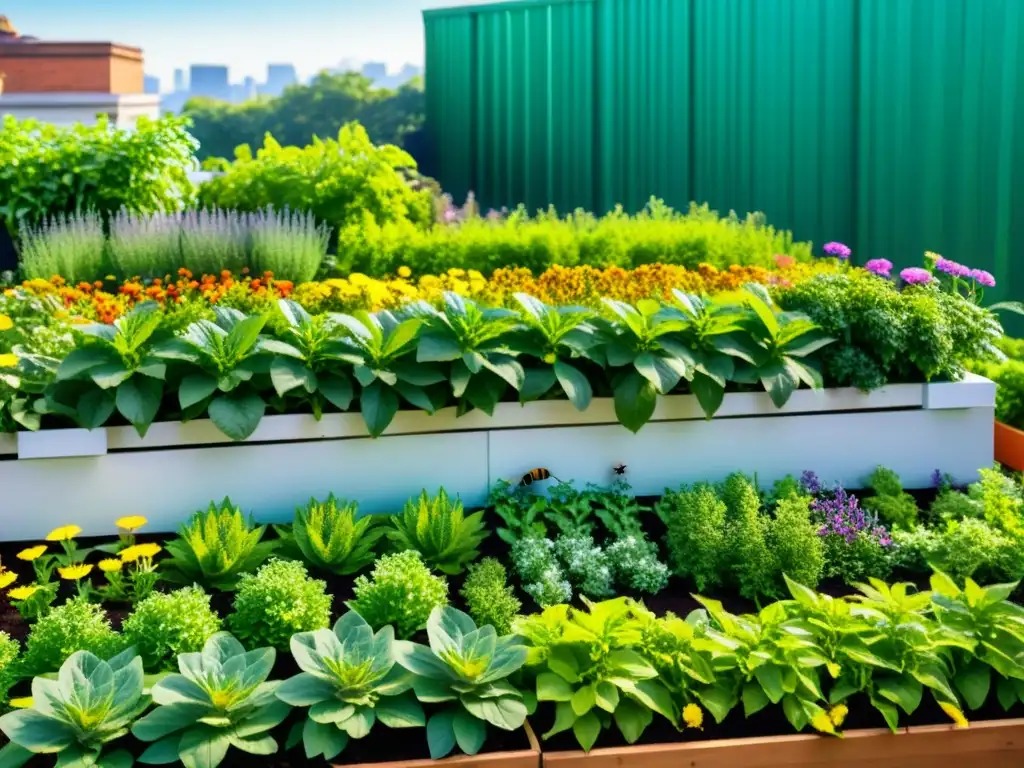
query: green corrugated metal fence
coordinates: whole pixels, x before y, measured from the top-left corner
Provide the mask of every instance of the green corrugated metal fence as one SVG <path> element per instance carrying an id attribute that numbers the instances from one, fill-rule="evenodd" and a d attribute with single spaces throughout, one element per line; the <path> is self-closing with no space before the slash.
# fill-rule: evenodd
<path id="1" fill-rule="evenodd" d="M 696 199 L 720 210 L 765 211 L 771 224 L 792 229 L 799 240 L 850 242 L 861 259 L 884 256 L 903 266 L 917 261 L 925 249 L 989 269 L 1000 279 L 1000 294 L 1024 295 L 1024 278 L 1015 275 L 1014 259 L 1024 259 L 1024 0 L 528 0 L 426 12 L 427 62 L 427 128 L 441 184 L 459 200 L 472 189 L 483 206 L 607 210 L 617 204 L 636 211 L 654 194 L 679 208 Z"/>

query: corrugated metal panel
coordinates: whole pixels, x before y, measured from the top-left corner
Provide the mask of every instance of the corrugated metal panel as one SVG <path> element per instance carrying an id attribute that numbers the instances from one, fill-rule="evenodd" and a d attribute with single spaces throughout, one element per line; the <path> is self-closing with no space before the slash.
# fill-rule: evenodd
<path id="1" fill-rule="evenodd" d="M 885 256 L 903 264 L 916 260 L 927 249 L 990 271 L 997 277 L 996 295 L 1024 296 L 1024 276 L 1015 267 L 1024 262 L 1024 7 L 1021 0 L 861 0 L 859 24 L 860 53 L 857 188 L 857 244 L 863 256 Z"/>
<path id="2" fill-rule="evenodd" d="M 851 218 L 853 195 L 849 181 L 853 172 L 854 0 L 694 0 L 693 197 L 720 210 L 764 211 L 772 224 L 796 229 L 801 239 L 849 241 L 853 234 Z"/>
<path id="3" fill-rule="evenodd" d="M 663 198 L 671 204 L 686 206 L 692 195 L 690 187 L 690 0 L 599 0 L 597 29 L 598 101 L 597 210 L 607 210 L 620 203 L 628 210 L 639 210 L 652 195 Z"/>

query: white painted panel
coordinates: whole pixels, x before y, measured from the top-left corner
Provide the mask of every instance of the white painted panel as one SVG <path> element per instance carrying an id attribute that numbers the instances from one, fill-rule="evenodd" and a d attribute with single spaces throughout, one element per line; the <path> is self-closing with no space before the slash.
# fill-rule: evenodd
<path id="1" fill-rule="evenodd" d="M 863 487 L 865 477 L 880 463 L 899 472 L 907 487 L 926 487 L 935 468 L 952 475 L 959 483 L 976 479 L 978 469 L 993 464 L 992 409 L 904 411 L 745 418 L 649 424 L 635 435 L 619 427 L 607 426 L 499 431 L 491 433 L 490 462 L 492 482 L 499 478 L 514 480 L 533 467 L 545 467 L 560 479 L 607 484 L 613 477 L 612 467 L 620 462 L 627 465 L 626 478 L 639 495 L 657 495 L 667 487 L 703 480 L 719 480 L 735 470 L 756 474 L 763 485 L 810 468 L 826 482 L 841 482 L 848 487 Z"/>
<path id="2" fill-rule="evenodd" d="M 974 374 L 968 373 L 961 382 L 942 382 L 928 384 L 925 388 L 925 398 L 924 407 L 931 409 L 944 409 L 986 407 L 994 405 L 996 390 L 995 382 Z"/>
<path id="3" fill-rule="evenodd" d="M 100 428 L 94 430 L 78 429 L 44 430 L 33 432 L 17 432 L 17 452 L 19 460 L 50 459 L 73 457 L 99 456 L 107 453 L 107 430 Z"/>
<path id="4" fill-rule="evenodd" d="M 151 520 L 146 532 L 174 531 L 191 513 L 225 496 L 264 522 L 290 521 L 296 505 L 333 493 L 359 502 L 362 509 L 373 513 L 394 511 L 424 488 L 434 491 L 442 485 L 452 494 L 458 494 L 468 506 L 482 506 L 488 489 L 486 432 L 301 443 L 249 445 L 121 453 L 87 458 L 0 462 L 0 486 L 5 490 L 0 521 L 0 540 L 37 539 L 58 525 L 79 524 L 86 535 L 114 533 L 113 521 L 124 514 L 143 514 Z"/>

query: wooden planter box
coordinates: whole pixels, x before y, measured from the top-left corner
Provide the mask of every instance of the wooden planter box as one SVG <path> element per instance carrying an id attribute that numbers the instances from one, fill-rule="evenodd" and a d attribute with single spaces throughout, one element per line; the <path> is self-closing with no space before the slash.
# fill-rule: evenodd
<path id="1" fill-rule="evenodd" d="M 994 435 L 994 452 L 995 460 L 1005 466 L 1018 471 L 1024 471 L 1024 431 L 999 422 L 995 422 Z"/>
<path id="2" fill-rule="evenodd" d="M 448 766 L 458 766 L 458 768 L 540 768 L 541 760 L 539 743 L 528 722 L 523 726 L 530 745 L 529 749 L 514 751 L 474 755 L 458 755 L 438 760 L 423 759 L 423 760 L 351 764 L 333 763 L 331 768 L 444 768 Z"/>
<path id="3" fill-rule="evenodd" d="M 557 479 L 606 485 L 613 480 L 612 466 L 626 464 L 625 478 L 638 495 L 661 495 L 665 488 L 698 481 L 716 481 L 737 470 L 755 475 L 764 488 L 786 475 L 814 469 L 824 480 L 858 488 L 878 464 L 895 470 L 908 488 L 927 487 L 936 468 L 963 484 L 975 480 L 979 468 L 993 465 L 994 383 L 973 375 L 961 382 L 894 385 L 866 393 L 850 388 L 796 391 L 784 408 L 778 410 L 765 393 L 729 393 L 715 418 L 708 421 L 691 394 L 660 398 L 652 420 L 635 435 L 617 423 L 611 399 L 597 399 L 582 413 L 564 401 L 499 404 L 492 417 L 475 410 L 458 419 L 453 408 L 437 412 L 401 411 L 382 438 L 369 438 L 359 413 L 328 414 L 319 422 L 307 415 L 267 415 L 249 440 L 233 444 L 207 420 L 156 423 L 143 439 L 130 427 L 56 430 L 0 436 L 0 485 L 4 490 L 0 539 L 34 541 L 59 525 L 77 524 L 87 536 L 113 533 L 113 521 L 125 514 L 144 514 L 151 520 L 146 533 L 174 531 L 190 514 L 225 496 L 264 523 L 291 521 L 295 506 L 331 493 L 357 501 L 365 512 L 395 512 L 408 498 L 443 487 L 470 507 L 484 506 L 491 487 L 500 479 L 516 482 L 533 467 L 547 468 Z"/>
<path id="4" fill-rule="evenodd" d="M 581 751 L 543 753 L 543 766 L 553 768 L 1020 768 L 1024 763 L 1024 720 L 1002 720 L 973 723 L 968 729 L 940 726 L 912 727 L 894 735 L 888 729 L 849 731 L 841 739 L 811 735 L 800 735 L 597 749 L 588 754 Z"/>

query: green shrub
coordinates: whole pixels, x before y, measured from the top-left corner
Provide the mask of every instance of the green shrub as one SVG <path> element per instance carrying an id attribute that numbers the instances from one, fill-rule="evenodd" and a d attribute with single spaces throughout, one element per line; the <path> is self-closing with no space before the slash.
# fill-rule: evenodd
<path id="1" fill-rule="evenodd" d="M 177 656 L 182 653 L 201 651 L 206 641 L 221 629 L 221 620 L 210 606 L 210 596 L 197 586 L 190 586 L 168 593 L 153 593 L 139 603 L 123 623 L 122 631 L 128 643 L 134 646 L 143 660 L 145 668 L 150 671 L 175 668 Z"/>
<path id="2" fill-rule="evenodd" d="M 969 366 L 972 371 L 992 380 L 997 384 L 995 413 L 997 421 L 1019 429 L 1024 429 L 1024 362 L 1018 357 L 999 362 L 972 361 Z M 1021 344 L 1024 340 L 1012 340 Z"/>
<path id="3" fill-rule="evenodd" d="M 1004 474 L 997 468 L 979 470 L 979 480 L 968 488 L 968 496 L 982 505 L 984 518 L 991 526 L 1015 538 L 1024 538 L 1024 497 L 1018 484 Z"/>
<path id="4" fill-rule="evenodd" d="M 918 507 L 913 497 L 904 492 L 899 476 L 892 470 L 879 465 L 869 478 L 869 485 L 877 495 L 863 500 L 863 507 L 889 526 L 909 530 L 915 527 L 918 515 Z"/>
<path id="5" fill-rule="evenodd" d="M 699 592 L 721 583 L 724 560 L 726 505 L 721 501 L 712 485 L 698 484 L 691 488 L 667 493 L 658 504 L 657 511 L 667 525 L 667 546 L 670 564 L 675 574 L 683 578 L 691 578 Z"/>
<path id="6" fill-rule="evenodd" d="M 521 603 L 515 596 L 513 588 L 507 585 L 507 577 L 506 570 L 496 558 L 485 558 L 478 563 L 469 566 L 466 580 L 460 593 L 466 603 L 469 613 L 478 626 L 493 625 L 499 635 L 505 635 L 511 632 L 512 623 L 521 608 Z"/>
<path id="7" fill-rule="evenodd" d="M 348 575 L 360 571 L 374 562 L 376 545 L 384 534 L 387 520 L 384 516 L 360 515 L 355 502 L 340 502 L 331 495 L 323 504 L 313 499 L 303 508 L 297 509 L 291 532 L 285 537 L 282 530 L 282 537 L 295 546 L 301 557 L 314 568 L 340 575 Z"/>
<path id="8" fill-rule="evenodd" d="M 394 626 L 396 635 L 401 638 L 411 637 L 415 632 L 424 627 L 434 607 L 448 605 L 448 583 L 444 577 L 433 575 L 423 562 L 419 554 L 413 551 L 407 551 L 383 556 L 378 560 L 370 577 L 358 575 L 354 584 L 354 599 L 346 604 L 350 609 L 355 611 L 377 630 L 388 624 Z"/>
<path id="9" fill-rule="evenodd" d="M 109 658 L 124 648 L 125 644 L 121 636 L 113 630 L 106 613 L 101 606 L 90 603 L 80 597 L 75 597 L 43 616 L 34 624 L 26 642 L 22 663 L 25 674 L 40 675 L 56 671 L 76 651 L 89 651 L 103 659 Z"/>
<path id="10" fill-rule="evenodd" d="M 528 537 L 517 540 L 512 546 L 511 558 L 524 592 L 529 595 L 542 607 L 568 602 L 572 599 L 573 594 L 572 587 L 555 555 L 555 544 L 551 540 L 537 537 Z"/>
<path id="11" fill-rule="evenodd" d="M 27 279 L 48 279 L 58 274 L 73 284 L 82 281 L 91 282 L 104 276 L 104 255 L 105 241 L 102 221 L 96 213 L 57 215 L 47 219 L 38 226 L 28 226 L 23 230 L 20 251 L 21 271 Z"/>
<path id="12" fill-rule="evenodd" d="M 966 494 L 950 489 L 945 489 L 940 492 L 933 501 L 930 507 L 931 516 L 939 520 L 957 520 L 967 517 L 980 518 L 984 517 L 984 505 L 979 501 L 972 498 Z"/>
<path id="13" fill-rule="evenodd" d="M 759 496 L 751 481 L 739 472 L 728 477 L 721 487 L 720 494 L 726 508 L 725 542 L 726 546 L 726 562 L 740 594 L 753 600 L 760 595 L 771 595 L 775 590 L 775 580 L 776 566 L 767 544 L 767 519 L 761 512 Z"/>
<path id="14" fill-rule="evenodd" d="M 268 134 L 254 156 L 247 146 L 240 147 L 225 173 L 203 184 L 199 191 L 200 203 L 205 206 L 251 212 L 272 208 L 313 214 L 317 221 L 336 229 L 352 224 L 363 225 L 365 219 L 376 222 L 405 221 L 426 224 L 433 219 L 433 203 L 430 191 L 415 191 L 400 170 L 417 166 L 412 157 L 397 147 L 389 145 L 375 146 L 359 123 L 349 123 L 341 128 L 336 139 L 316 140 L 306 147 L 282 146 Z"/>
<path id="15" fill-rule="evenodd" d="M 112 128 L 105 117 L 91 125 L 78 124 L 68 128 L 32 120 L 21 121 L 6 115 L 0 125 L 0 219 L 14 236 L 24 227 L 38 225 L 48 217 L 85 211 L 111 215 L 123 208 L 142 214 L 177 211 L 194 200 L 194 186 L 187 176 L 193 167 L 192 154 L 197 145 L 188 132 L 186 119 L 168 116 L 155 121 L 143 117 L 130 129 Z"/>
<path id="16" fill-rule="evenodd" d="M 882 579 L 886 578 L 892 566 L 888 551 L 876 538 L 866 531 L 861 531 L 850 541 L 840 535 L 832 534 L 821 537 L 824 549 L 824 577 L 839 579 L 848 584 L 862 582 L 871 577 Z"/>
<path id="17" fill-rule="evenodd" d="M 607 557 L 600 547 L 596 546 L 592 537 L 585 534 L 559 536 L 555 541 L 554 548 L 555 554 L 570 582 L 582 595 L 594 599 L 609 597 L 614 594 L 612 583 L 612 571 Z"/>
<path id="18" fill-rule="evenodd" d="M 474 269 L 486 274 L 500 267 L 524 267 L 539 272 L 553 266 L 632 267 L 655 262 L 696 268 L 703 263 L 724 269 L 733 264 L 773 266 L 776 254 L 788 254 L 804 262 L 811 259 L 810 243 L 793 243 L 791 235 L 766 226 L 762 214 L 753 214 L 742 221 L 733 215 L 723 218 L 706 206 L 692 205 L 686 213 L 677 212 L 653 198 L 643 212 L 632 217 L 619 209 L 601 217 L 578 211 L 561 218 L 553 209 L 531 217 L 522 207 L 505 218 L 460 215 L 459 222 L 425 229 L 397 218 L 385 223 L 370 215 L 339 232 L 337 271 L 343 274 L 354 271 L 377 275 L 393 274 L 400 266 L 408 266 L 419 274 L 438 274 L 451 268 Z"/>
<path id="19" fill-rule="evenodd" d="M 633 591 L 651 594 L 656 594 L 668 586 L 669 568 L 659 560 L 657 547 L 642 535 L 644 534 L 626 536 L 618 539 L 608 546 L 605 551 L 607 560 L 613 572 L 616 583 Z"/>
<path id="20" fill-rule="evenodd" d="M 19 671 L 18 657 L 21 650 L 20 644 L 5 632 L 0 632 L 0 709 L 4 708 L 7 702 L 9 689 L 17 682 Z"/>
<path id="21" fill-rule="evenodd" d="M 250 650 L 267 646 L 287 651 L 292 634 L 326 628 L 330 625 L 332 595 L 326 594 L 326 582 L 309 577 L 305 567 L 296 561 L 273 559 L 253 574 L 244 574 L 241 578 L 228 624 L 233 634 Z"/>
<path id="22" fill-rule="evenodd" d="M 250 248 L 249 261 L 253 274 L 260 275 L 270 271 L 278 280 L 289 280 L 297 284 L 313 280 L 316 276 L 327 253 L 329 232 L 325 225 L 318 225 L 310 212 L 300 213 L 287 210 L 278 211 L 272 210 L 256 212 L 250 222 Z"/>
<path id="23" fill-rule="evenodd" d="M 1013 562 L 1013 542 L 981 520 L 968 518 L 959 521 L 951 520 L 940 537 L 929 563 L 959 582 L 970 577 L 982 583 L 1004 579 L 1009 575 L 1014 578 L 1018 576 L 1007 573 L 1007 566 L 1019 574 L 1022 566 Z"/>
<path id="24" fill-rule="evenodd" d="M 930 573 L 931 569 L 930 563 L 935 561 L 935 556 L 942 534 L 934 529 L 919 526 L 909 530 L 902 530 L 894 531 L 892 535 L 893 545 L 889 553 L 891 569 L 915 575 L 924 575 Z"/>
<path id="25" fill-rule="evenodd" d="M 779 577 L 780 587 L 782 583 L 781 575 L 785 574 L 798 583 L 813 589 L 819 584 L 824 567 L 824 547 L 816 525 L 811 521 L 809 497 L 787 495 L 777 504 L 774 518 L 769 522 L 768 543 Z"/>
<path id="26" fill-rule="evenodd" d="M 448 574 L 457 574 L 463 571 L 466 564 L 479 556 L 478 546 L 489 533 L 484 524 L 482 511 L 465 516 L 461 501 L 456 499 L 453 503 L 442 488 L 436 497 L 431 497 L 425 490 L 417 499 L 407 502 L 401 514 L 393 516 L 391 521 L 394 528 L 387 533 L 397 551 L 412 550 L 418 552 L 428 566 Z"/>
<path id="27" fill-rule="evenodd" d="M 111 271 L 123 279 L 137 277 L 148 279 L 172 274 L 184 264 L 181 254 L 181 227 L 178 217 L 164 214 L 137 214 L 122 209 L 110 220 L 107 247 Z"/>

